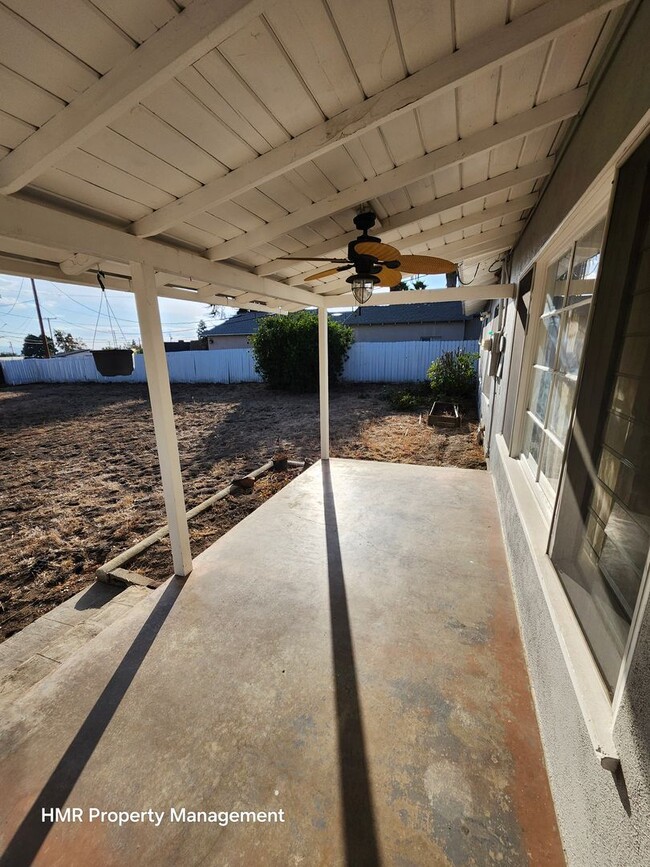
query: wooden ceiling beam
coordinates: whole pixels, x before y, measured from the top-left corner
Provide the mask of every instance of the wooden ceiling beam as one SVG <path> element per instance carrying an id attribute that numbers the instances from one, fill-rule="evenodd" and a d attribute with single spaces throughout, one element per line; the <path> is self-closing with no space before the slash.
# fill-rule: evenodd
<path id="1" fill-rule="evenodd" d="M 550 157 L 496 176 L 399 213 L 393 215 L 382 221 L 381 230 L 382 234 L 416 224 L 420 220 L 441 214 L 448 210 L 482 199 L 491 194 L 504 191 L 515 185 L 535 180 L 549 174 L 554 164 L 554 158 Z M 346 249 L 348 243 L 358 237 L 359 233 L 357 229 L 305 248 L 298 252 L 305 258 L 310 256 L 319 257 Z M 255 273 L 261 276 L 267 276 L 289 267 L 291 263 L 285 259 L 276 259 L 255 268 Z M 400 243 L 398 238 L 394 240 L 396 244 Z"/>
<path id="2" fill-rule="evenodd" d="M 441 169 L 457 165 L 472 156 L 486 152 L 499 145 L 515 140 L 535 131 L 560 122 L 578 113 L 586 97 L 587 88 L 584 86 L 554 98 L 533 108 L 409 162 L 295 211 L 207 250 L 205 255 L 211 260 L 223 260 L 239 255 L 292 230 L 393 191 L 430 175 Z"/>
<path id="3" fill-rule="evenodd" d="M 454 89 L 478 75 L 496 67 L 573 28 L 626 2 L 626 0 L 551 0 L 506 24 L 475 38 L 450 55 L 444 57 L 380 92 L 357 104 L 244 165 L 132 223 L 132 232 L 139 236 L 148 236 L 162 232 L 195 214 L 210 209 L 274 178 L 356 138 L 367 132 L 412 110 L 450 89 Z"/>
<path id="4" fill-rule="evenodd" d="M 375 293 L 362 307 L 369 307 L 399 304 L 412 304 L 455 301 L 466 302 L 484 300 L 494 300 L 502 298 L 513 298 L 516 294 L 516 284 L 494 284 L 475 288 L 462 286 L 449 289 L 436 289 Z M 328 297 L 327 302 L 328 309 L 340 307 L 357 307 L 358 303 L 350 292 L 344 295 Z"/>
<path id="5" fill-rule="evenodd" d="M 193 0 L 183 10 L 87 89 L 0 161 L 0 193 L 13 193 L 25 186 L 77 147 L 186 68 L 262 12 L 269 0 Z"/>
<path id="6" fill-rule="evenodd" d="M 206 284 L 213 284 L 226 295 L 252 291 L 257 296 L 273 299 L 279 307 L 285 300 L 303 306 L 318 306 L 319 298 L 305 289 L 294 287 L 221 263 L 214 263 L 195 253 L 155 241 L 137 238 L 122 230 L 95 222 L 86 218 L 19 198 L 0 196 L 0 250 L 5 250 L 16 239 L 34 249 L 41 247 L 68 250 L 70 255 L 81 254 L 94 257 L 99 261 L 141 262 L 167 274 Z"/>

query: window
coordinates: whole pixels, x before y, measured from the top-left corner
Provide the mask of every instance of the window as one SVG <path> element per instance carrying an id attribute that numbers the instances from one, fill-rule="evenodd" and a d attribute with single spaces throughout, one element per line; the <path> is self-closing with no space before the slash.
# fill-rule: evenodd
<path id="1" fill-rule="evenodd" d="M 575 397 L 576 383 L 583 350 L 591 300 L 598 270 L 604 225 L 603 219 L 547 268 L 542 313 L 538 323 L 532 371 L 523 430 L 522 459 L 549 504 L 553 503 L 557 493 L 565 443 Z"/>
<path id="2" fill-rule="evenodd" d="M 611 695 L 615 692 L 644 585 L 648 579 L 650 539 L 650 140 L 620 172 L 593 320 L 552 537 L 549 553 Z M 590 249 L 596 247 L 596 237 L 576 250 L 576 259 L 588 278 Z M 564 366 L 575 366 L 580 341 L 577 337 L 575 347 L 565 346 Z M 581 293 L 581 283 L 570 285 L 568 298 Z M 545 420 L 550 426 L 552 414 L 549 410 Z"/>

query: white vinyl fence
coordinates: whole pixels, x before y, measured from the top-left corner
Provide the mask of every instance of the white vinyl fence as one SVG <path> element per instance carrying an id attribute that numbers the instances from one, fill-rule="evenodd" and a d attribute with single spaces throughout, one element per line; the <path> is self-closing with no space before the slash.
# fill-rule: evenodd
<path id="1" fill-rule="evenodd" d="M 471 352 L 478 352 L 478 340 L 447 341 L 437 340 L 435 341 L 409 341 L 385 343 L 381 342 L 360 342 L 352 345 L 342 378 L 347 381 L 366 382 L 411 382 L 425 379 L 430 363 L 445 353 L 463 350 Z"/>
<path id="2" fill-rule="evenodd" d="M 347 381 L 370 382 L 406 382 L 424 379 L 430 363 L 446 352 L 462 350 L 478 352 L 478 342 L 474 340 L 461 341 L 414 341 L 387 343 L 357 343 L 352 346 L 342 377 Z M 145 383 L 146 379 L 143 355 L 135 355 L 134 371 L 130 376 L 104 377 L 97 372 L 92 355 L 80 354 L 63 358 L 43 359 L 4 359 L 0 362 L 6 384 L 17 385 L 34 383 L 125 382 Z M 174 352 L 166 354 L 171 383 L 220 383 L 259 382 L 261 377 L 255 372 L 252 349 L 229 349 L 224 350 Z"/>

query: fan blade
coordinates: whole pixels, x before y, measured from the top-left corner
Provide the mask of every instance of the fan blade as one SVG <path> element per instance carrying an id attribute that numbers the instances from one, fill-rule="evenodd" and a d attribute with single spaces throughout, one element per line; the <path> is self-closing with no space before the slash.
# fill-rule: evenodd
<path id="1" fill-rule="evenodd" d="M 383 267 L 377 276 L 380 278 L 379 286 L 393 287 L 399 284 L 402 279 L 402 275 L 400 271 Z"/>
<path id="2" fill-rule="evenodd" d="M 386 244 L 378 242 L 359 241 L 355 245 L 354 249 L 356 253 L 372 256 L 383 261 L 392 261 L 400 259 L 400 253 L 396 248 Z"/>
<path id="3" fill-rule="evenodd" d="M 278 260 L 289 261 L 293 261 L 297 262 L 308 261 L 312 262 L 315 261 L 323 262 L 340 263 L 344 263 L 349 264 L 349 260 L 341 258 L 334 258 L 306 257 L 277 257 Z"/>
<path id="4" fill-rule="evenodd" d="M 337 273 L 341 269 L 335 267 L 311 275 L 305 278 L 305 282 L 310 281 L 322 279 Z"/>
<path id="5" fill-rule="evenodd" d="M 434 274 L 455 272 L 457 268 L 456 264 L 448 260 L 436 257 L 423 255 L 405 255 L 399 257 L 400 268 L 407 273 L 414 274 Z"/>

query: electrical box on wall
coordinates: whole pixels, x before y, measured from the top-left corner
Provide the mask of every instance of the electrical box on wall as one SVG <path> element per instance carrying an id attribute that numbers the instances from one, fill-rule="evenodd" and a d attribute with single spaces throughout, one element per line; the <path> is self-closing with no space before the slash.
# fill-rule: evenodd
<path id="1" fill-rule="evenodd" d="M 489 375 L 500 378 L 503 370 L 503 362 L 506 345 L 506 339 L 504 331 L 495 331 L 491 339 L 490 353 L 490 359 L 488 371 Z"/>

